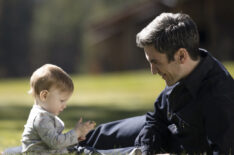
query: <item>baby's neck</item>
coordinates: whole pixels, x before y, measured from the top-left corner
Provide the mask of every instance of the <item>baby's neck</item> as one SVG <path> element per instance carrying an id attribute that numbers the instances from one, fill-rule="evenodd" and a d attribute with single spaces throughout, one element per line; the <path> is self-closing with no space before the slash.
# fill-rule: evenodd
<path id="1" fill-rule="evenodd" d="M 40 99 L 36 97 L 34 100 L 34 104 L 38 105 L 43 108 L 42 104 L 43 104 L 40 100 Z"/>
<path id="2" fill-rule="evenodd" d="M 41 108 L 48 112 L 44 106 L 43 107 L 43 103 L 39 98 L 35 98 L 34 100 L 34 104 L 38 106 L 40 106 L 40 108 Z"/>

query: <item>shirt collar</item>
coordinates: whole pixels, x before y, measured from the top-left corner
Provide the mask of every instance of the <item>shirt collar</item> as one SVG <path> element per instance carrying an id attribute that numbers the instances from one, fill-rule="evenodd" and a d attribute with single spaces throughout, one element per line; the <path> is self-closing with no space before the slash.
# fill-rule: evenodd
<path id="1" fill-rule="evenodd" d="M 194 70 L 186 77 L 180 81 L 189 91 L 192 95 L 194 97 L 196 97 L 198 91 L 204 78 L 206 77 L 208 73 L 211 69 L 213 65 L 211 56 L 208 51 L 207 51 L 203 49 L 199 49 L 200 53 L 201 60 Z"/>
<path id="2" fill-rule="evenodd" d="M 45 113 L 47 113 L 52 116 L 55 117 L 53 116 L 57 116 L 49 112 L 43 108 L 39 105 L 38 104 L 34 104 L 33 107 L 35 109 L 38 111 Z"/>

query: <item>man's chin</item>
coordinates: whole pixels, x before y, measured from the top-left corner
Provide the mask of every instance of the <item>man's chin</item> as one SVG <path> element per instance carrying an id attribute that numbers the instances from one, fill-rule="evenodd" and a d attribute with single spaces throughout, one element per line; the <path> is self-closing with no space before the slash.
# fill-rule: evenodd
<path id="1" fill-rule="evenodd" d="M 166 81 L 167 86 L 171 86 L 175 84 L 175 82 Z"/>

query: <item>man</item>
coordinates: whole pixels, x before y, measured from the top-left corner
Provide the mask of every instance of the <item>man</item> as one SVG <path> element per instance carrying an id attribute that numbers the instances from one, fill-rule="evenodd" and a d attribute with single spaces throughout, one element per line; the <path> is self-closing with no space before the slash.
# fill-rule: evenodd
<path id="1" fill-rule="evenodd" d="M 209 154 L 218 153 L 233 153 L 234 145 L 234 80 L 228 72 L 219 61 L 212 57 L 210 53 L 203 49 L 199 49 L 199 36 L 196 24 L 193 21 L 188 15 L 180 13 L 175 14 L 169 13 L 163 13 L 157 17 L 139 33 L 137 35 L 137 45 L 144 49 L 146 58 L 149 62 L 153 74 L 159 74 L 165 81 L 167 85 L 155 102 L 155 108 L 153 113 L 146 113 L 146 121 L 144 116 L 109 123 L 100 126 L 87 137 L 86 144 L 99 149 L 109 149 L 113 146 L 131 146 L 136 137 L 135 145 L 140 147 L 143 154 L 166 153 L 205 153 Z"/>
<path id="2" fill-rule="evenodd" d="M 234 135 L 234 82 L 231 76 L 221 63 L 211 56 L 209 52 L 199 48 L 199 37 L 197 28 L 194 22 L 188 15 L 180 13 L 175 14 L 169 13 L 163 13 L 157 17 L 137 35 L 137 46 L 144 48 L 146 58 L 150 64 L 152 74 L 158 73 L 167 83 L 167 87 L 160 95 L 155 103 L 155 109 L 154 113 L 148 113 L 146 119 L 146 124 L 136 139 L 136 144 L 142 146 L 142 151 L 146 154 L 164 152 L 171 152 L 178 153 L 182 152 L 195 153 L 210 153 L 214 152 L 229 153 L 233 151 Z"/>

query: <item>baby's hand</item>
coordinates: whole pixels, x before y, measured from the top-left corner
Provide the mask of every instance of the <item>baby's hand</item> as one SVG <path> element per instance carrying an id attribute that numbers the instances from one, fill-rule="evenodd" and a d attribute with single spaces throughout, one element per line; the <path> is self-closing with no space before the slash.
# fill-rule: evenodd
<path id="1" fill-rule="evenodd" d="M 85 137 L 79 137 L 78 139 L 79 143 L 81 141 L 83 141 L 87 138 Z"/>
<path id="2" fill-rule="evenodd" d="M 80 119 L 76 125 L 75 129 L 77 133 L 78 137 L 78 139 L 85 139 L 85 138 L 87 134 L 90 130 L 94 129 L 94 128 L 96 124 L 94 121 L 92 121 L 82 122 L 82 118 L 80 118 Z"/>

